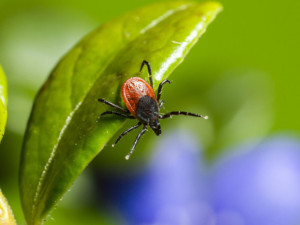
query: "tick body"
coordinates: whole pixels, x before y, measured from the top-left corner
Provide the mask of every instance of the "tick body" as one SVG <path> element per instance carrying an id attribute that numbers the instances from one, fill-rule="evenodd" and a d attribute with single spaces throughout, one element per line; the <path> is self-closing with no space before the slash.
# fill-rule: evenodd
<path id="1" fill-rule="evenodd" d="M 144 80 L 138 77 L 132 77 L 125 81 L 122 87 L 122 97 L 129 112 L 143 124 L 149 124 L 157 135 L 161 134 L 160 126 L 158 121 L 159 111 L 159 106 L 154 92 L 152 87 Z"/>
<path id="2" fill-rule="evenodd" d="M 170 112 L 163 115 L 159 113 L 160 109 L 163 104 L 163 101 L 160 101 L 161 93 L 163 85 L 171 82 L 167 80 L 162 81 L 159 85 L 157 94 L 156 96 L 153 88 L 153 84 L 151 68 L 150 64 L 144 60 L 141 66 L 140 71 L 142 71 L 144 65 L 146 65 L 148 69 L 150 85 L 144 80 L 138 77 L 133 77 L 128 79 L 123 83 L 121 91 L 123 100 L 127 108 L 126 110 L 121 107 L 103 99 L 97 99 L 99 101 L 117 109 L 119 111 L 106 111 L 99 116 L 102 116 L 108 114 L 112 114 L 120 116 L 131 119 L 135 119 L 139 120 L 138 124 L 130 128 L 122 133 L 118 138 L 113 146 L 119 142 L 124 135 L 137 128 L 143 125 L 143 128 L 138 135 L 133 145 L 129 154 L 124 157 L 128 160 L 133 152 L 138 142 L 141 137 L 147 130 L 148 126 L 152 129 L 157 136 L 161 134 L 161 129 L 159 119 L 163 119 L 172 117 L 174 115 L 182 115 L 207 118 L 207 116 L 200 116 L 202 115 L 187 112 L 177 111 Z"/>
<path id="3" fill-rule="evenodd" d="M 133 116 L 137 116 L 137 111 L 142 99 L 147 98 L 151 98 L 157 105 L 157 102 L 155 94 L 151 86 L 144 80 L 138 77 L 132 77 L 125 81 L 123 85 L 122 86 L 122 96 L 124 103 L 125 101 L 126 106 L 129 111 Z"/>

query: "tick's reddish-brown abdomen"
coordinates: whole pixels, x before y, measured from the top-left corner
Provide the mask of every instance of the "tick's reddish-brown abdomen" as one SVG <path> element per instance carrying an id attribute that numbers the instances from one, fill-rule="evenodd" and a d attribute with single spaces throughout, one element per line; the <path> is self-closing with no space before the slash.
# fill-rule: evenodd
<path id="1" fill-rule="evenodd" d="M 136 116 L 136 110 L 139 99 L 144 96 L 149 96 L 152 98 L 156 101 L 156 97 L 154 92 L 151 86 L 144 80 L 138 77 L 133 77 L 128 79 L 123 83 L 121 91 L 122 93 L 122 97 L 128 109 L 133 116 Z"/>

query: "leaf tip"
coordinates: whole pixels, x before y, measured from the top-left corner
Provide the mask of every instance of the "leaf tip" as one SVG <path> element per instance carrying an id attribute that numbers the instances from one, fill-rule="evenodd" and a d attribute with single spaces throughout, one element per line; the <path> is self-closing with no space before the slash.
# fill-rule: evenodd
<path id="1" fill-rule="evenodd" d="M 223 11 L 223 6 L 220 2 L 214 1 L 209 1 L 207 2 L 203 2 L 201 6 L 203 10 L 207 12 L 211 12 L 212 14 L 216 15 L 222 11 Z"/>

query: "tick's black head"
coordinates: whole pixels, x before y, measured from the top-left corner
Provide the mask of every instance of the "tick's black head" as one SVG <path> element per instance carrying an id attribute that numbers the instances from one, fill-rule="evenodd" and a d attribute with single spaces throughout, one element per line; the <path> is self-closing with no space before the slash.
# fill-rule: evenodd
<path id="1" fill-rule="evenodd" d="M 161 129 L 160 124 L 157 118 L 153 118 L 150 122 L 149 124 L 150 126 L 157 136 L 159 136 L 161 133 Z"/>

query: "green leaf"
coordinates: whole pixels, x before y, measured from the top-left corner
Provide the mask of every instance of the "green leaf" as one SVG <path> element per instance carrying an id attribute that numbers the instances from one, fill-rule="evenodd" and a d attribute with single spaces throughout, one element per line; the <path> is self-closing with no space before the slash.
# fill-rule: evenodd
<path id="1" fill-rule="evenodd" d="M 201 3 L 175 1 L 148 6 L 126 14 L 110 22 L 104 24 L 82 40 L 61 60 L 39 92 L 35 100 L 25 137 L 22 152 L 20 174 L 20 185 L 22 202 L 25 215 L 28 224 L 41 224 L 43 220 L 87 165 L 103 148 L 108 141 L 123 124 L 124 119 L 113 117 L 104 117 L 98 120 L 99 114 L 109 108 L 98 102 L 97 98 L 103 98 L 118 104 L 122 104 L 120 90 L 122 84 L 127 78 L 138 75 L 147 80 L 147 72 L 138 73 L 142 60 L 148 60 L 152 66 L 155 90 L 159 83 L 168 76 L 175 67 L 179 65 L 187 53 L 205 30 L 207 26 L 221 9 L 221 5 L 215 2 Z"/>
<path id="2" fill-rule="evenodd" d="M 0 64 L 0 143 L 2 139 L 5 131 L 5 128 L 7 120 L 7 84 L 5 74 Z"/>
<path id="3" fill-rule="evenodd" d="M 5 197 L 0 188 L 0 224 L 3 225 L 16 225 L 15 219 L 11 209 Z"/>

